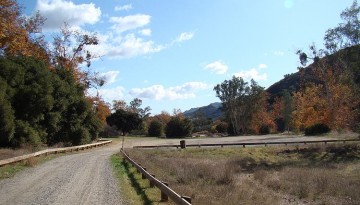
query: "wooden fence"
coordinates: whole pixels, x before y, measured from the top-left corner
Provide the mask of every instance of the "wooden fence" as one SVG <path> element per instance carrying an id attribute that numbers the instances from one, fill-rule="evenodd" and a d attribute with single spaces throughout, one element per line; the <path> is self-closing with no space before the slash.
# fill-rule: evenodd
<path id="1" fill-rule="evenodd" d="M 22 161 L 30 158 L 39 156 L 44 155 L 60 153 L 64 153 L 69 152 L 83 150 L 101 146 L 108 144 L 112 142 L 112 140 L 106 140 L 108 141 L 103 141 L 91 144 L 77 146 L 61 148 L 48 149 L 25 155 L 20 156 L 2 160 L 0 160 L 0 167 L 5 165 L 14 163 Z"/>
<path id="2" fill-rule="evenodd" d="M 349 139 L 347 140 L 323 140 L 303 141 L 284 141 L 276 142 L 278 141 L 266 142 L 256 142 L 236 143 L 215 143 L 211 144 L 207 143 L 203 144 L 187 144 L 186 145 L 185 140 L 181 140 L 179 145 L 166 145 L 146 146 L 135 146 L 132 148 L 181 148 L 183 149 L 187 147 L 215 147 L 236 146 L 240 146 L 244 147 L 249 146 L 257 146 L 264 145 L 262 146 L 273 145 L 291 145 L 298 144 L 296 145 L 304 144 L 325 143 L 323 144 L 332 143 L 337 143 L 356 142 L 360 142 L 360 139 Z"/>
<path id="3" fill-rule="evenodd" d="M 191 198 L 186 196 L 182 196 L 178 194 L 170 188 L 166 182 L 163 182 L 159 180 L 153 175 L 148 172 L 145 167 L 142 167 L 133 160 L 122 150 L 121 151 L 123 157 L 135 167 L 136 167 L 137 171 L 141 173 L 143 179 L 148 179 L 150 183 L 150 187 L 155 186 L 159 188 L 161 192 L 161 201 L 168 201 L 168 197 L 169 198 L 177 204 L 180 205 L 191 205 Z"/>

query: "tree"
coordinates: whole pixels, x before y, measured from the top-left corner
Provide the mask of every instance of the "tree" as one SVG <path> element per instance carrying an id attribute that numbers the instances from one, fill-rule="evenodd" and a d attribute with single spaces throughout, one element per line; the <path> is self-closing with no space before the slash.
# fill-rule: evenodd
<path id="1" fill-rule="evenodd" d="M 230 126 L 232 126 L 232 130 L 230 133 L 237 135 L 244 133 L 255 132 L 256 134 L 259 130 L 262 125 L 270 126 L 275 126 L 267 112 L 267 95 L 264 90 L 264 88 L 260 86 L 252 79 L 249 86 L 240 76 L 240 78 L 234 77 L 230 80 L 226 80 L 222 83 L 214 87 L 214 89 L 216 92 L 216 96 L 219 97 L 222 102 L 225 113 Z"/>
<path id="2" fill-rule="evenodd" d="M 111 126 L 115 126 L 122 132 L 124 136 L 128 133 L 135 129 L 136 129 L 141 125 L 142 121 L 139 115 L 136 113 L 131 112 L 119 109 L 114 113 L 113 113 L 106 119 L 107 123 Z"/>
<path id="3" fill-rule="evenodd" d="M 192 123 L 189 119 L 185 118 L 182 118 L 178 116 L 173 116 L 167 124 L 165 128 L 165 133 L 167 138 L 174 138 L 179 137 L 181 138 L 190 136 L 192 132 L 193 127 Z"/>
<path id="4" fill-rule="evenodd" d="M 45 20 L 38 12 L 33 16 L 29 17 L 28 18 L 21 14 L 21 9 L 17 2 L 13 0 L 2 0 L 0 3 L 0 17 L 1 21 L 0 32 L 0 56 L 6 56 L 10 57 L 19 56 L 31 56 L 35 58 L 41 59 L 45 62 L 49 62 L 49 56 L 47 52 L 46 44 L 44 39 L 44 35 L 41 35 L 41 27 Z"/>
<path id="5" fill-rule="evenodd" d="M 148 135 L 152 137 L 157 137 L 161 136 L 163 132 L 163 128 L 162 124 L 158 121 L 156 120 L 152 120 L 149 125 L 148 131 Z"/>
<path id="6" fill-rule="evenodd" d="M 340 23 L 337 27 L 327 30 L 324 39 L 325 49 L 317 49 L 314 45 L 310 46 L 310 54 L 306 53 L 302 51 L 298 51 L 299 57 L 302 65 L 306 65 L 308 61 L 312 61 L 312 65 L 309 67 L 317 87 L 323 89 L 323 91 L 319 91 L 320 97 L 326 99 L 327 119 L 328 117 L 326 124 L 332 128 L 339 128 L 339 125 L 345 123 L 340 122 L 338 115 L 338 110 L 346 109 L 345 110 L 351 109 L 350 116 L 347 120 L 356 116 L 360 117 L 360 113 L 356 109 L 353 102 L 358 102 L 357 109 L 359 110 L 360 105 L 358 96 L 360 92 L 359 86 L 360 72 L 358 63 L 353 64 L 354 59 L 357 63 L 360 59 L 359 49 L 360 37 L 360 25 L 359 16 L 360 8 L 355 0 L 352 5 L 341 13 L 341 17 L 344 23 Z M 349 101 L 341 105 L 338 101 L 339 90 L 345 91 L 345 96 L 353 96 L 350 98 L 346 97 Z M 301 68 L 302 72 L 305 68 Z"/>
<path id="7" fill-rule="evenodd" d="M 142 100 L 138 98 L 134 98 L 133 101 L 130 102 L 130 106 L 128 107 L 128 111 L 129 110 L 138 114 L 142 120 L 143 119 L 149 117 L 151 113 L 150 114 L 151 108 L 148 106 L 144 108 L 145 109 L 141 108 L 142 102 Z"/>
<path id="8" fill-rule="evenodd" d="M 225 122 L 220 121 L 216 123 L 215 128 L 218 133 L 226 133 L 228 129 L 228 124 Z"/>
<path id="9" fill-rule="evenodd" d="M 241 78 L 234 77 L 230 80 L 226 80 L 222 83 L 215 86 L 214 89 L 216 92 L 216 96 L 219 97 L 223 104 L 223 108 L 230 123 L 232 127 L 234 134 L 237 135 L 244 130 L 244 126 L 239 124 L 238 119 L 242 111 L 244 111 L 239 105 L 244 102 L 245 95 L 248 91 L 249 87 L 247 87 L 247 83 Z"/>

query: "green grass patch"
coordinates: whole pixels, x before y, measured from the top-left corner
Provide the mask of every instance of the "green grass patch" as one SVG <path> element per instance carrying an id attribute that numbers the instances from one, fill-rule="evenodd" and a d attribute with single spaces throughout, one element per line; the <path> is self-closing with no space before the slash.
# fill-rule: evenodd
<path id="1" fill-rule="evenodd" d="M 111 156 L 111 163 L 114 169 L 116 177 L 118 180 L 121 191 L 123 196 L 125 196 L 130 204 L 135 205 L 142 205 L 163 204 L 160 201 L 160 191 L 156 187 L 150 188 L 148 179 L 142 179 L 141 174 L 137 172 L 136 168 L 129 163 L 124 160 L 119 154 Z"/>

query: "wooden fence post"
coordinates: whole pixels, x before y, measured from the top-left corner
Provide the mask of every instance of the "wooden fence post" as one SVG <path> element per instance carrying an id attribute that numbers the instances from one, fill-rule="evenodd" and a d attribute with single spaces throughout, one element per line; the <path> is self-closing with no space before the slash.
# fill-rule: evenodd
<path id="1" fill-rule="evenodd" d="M 163 202 L 167 202 L 168 201 L 168 197 L 162 190 L 161 193 L 161 201 Z M 164 185 L 168 187 L 169 186 L 167 182 L 162 182 Z"/>
<path id="2" fill-rule="evenodd" d="M 151 180 L 149 180 L 150 188 L 153 188 L 154 186 L 154 185 Z M 151 174 L 150 175 L 155 178 L 155 175 Z"/>
<path id="3" fill-rule="evenodd" d="M 142 173 L 142 179 L 146 179 L 146 177 L 144 173 Z M 147 169 L 144 167 L 143 168 L 146 172 Z"/>
<path id="4" fill-rule="evenodd" d="M 181 149 L 185 149 L 186 147 L 186 141 L 185 140 L 181 140 L 180 143 L 180 145 Z"/>

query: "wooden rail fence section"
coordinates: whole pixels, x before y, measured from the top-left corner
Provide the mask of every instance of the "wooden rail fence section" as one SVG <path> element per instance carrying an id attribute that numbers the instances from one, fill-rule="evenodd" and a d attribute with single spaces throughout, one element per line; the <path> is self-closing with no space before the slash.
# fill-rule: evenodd
<path id="1" fill-rule="evenodd" d="M 240 146 L 244 147 L 248 146 L 252 146 L 265 145 L 263 146 L 272 145 L 283 145 L 300 144 L 304 144 L 325 143 L 323 144 L 332 143 L 337 143 L 356 142 L 360 142 L 360 139 L 349 139 L 345 140 L 328 140 L 298 141 L 284 141 L 276 142 L 278 141 L 266 142 L 257 142 L 251 143 L 253 142 L 241 143 L 222 143 L 206 144 L 208 143 L 202 144 L 186 144 L 185 140 L 181 140 L 179 145 L 166 145 L 146 146 L 135 146 L 132 148 L 179 148 L 179 147 L 183 149 L 187 147 L 214 147 L 235 146 Z"/>
<path id="2" fill-rule="evenodd" d="M 174 202 L 179 205 L 191 205 L 191 198 L 186 196 L 182 196 L 178 194 L 170 188 L 166 182 L 163 182 L 159 180 L 153 175 L 149 173 L 146 169 L 138 164 L 133 160 L 122 150 L 121 151 L 121 152 L 125 159 L 129 162 L 142 174 L 142 178 L 144 179 L 148 179 L 150 183 L 150 187 L 151 187 L 155 186 L 159 188 L 161 192 L 161 201 L 168 201 L 168 197 L 169 198 Z"/>
<path id="3" fill-rule="evenodd" d="M 69 152 L 83 150 L 101 146 L 108 144 L 112 142 L 112 140 L 106 140 L 108 141 L 103 141 L 91 144 L 77 146 L 61 148 L 48 149 L 25 155 L 20 156 L 2 160 L 0 160 L 0 167 L 5 165 L 14 163 L 22 161 L 30 158 L 39 156 L 44 155 L 60 153 L 64 153 Z"/>

